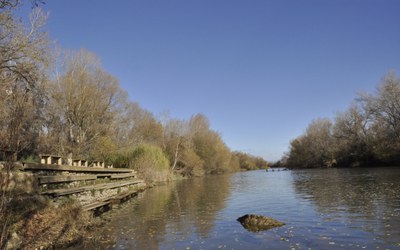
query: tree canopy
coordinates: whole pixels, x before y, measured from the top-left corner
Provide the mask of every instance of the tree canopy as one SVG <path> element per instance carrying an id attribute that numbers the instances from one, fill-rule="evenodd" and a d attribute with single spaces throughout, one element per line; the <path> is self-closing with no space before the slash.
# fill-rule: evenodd
<path id="1" fill-rule="evenodd" d="M 326 119 L 319 119 L 314 121 L 309 125 L 304 134 L 291 141 L 289 151 L 281 161 L 285 166 L 293 168 L 304 168 L 327 167 L 337 166 L 340 167 L 353 167 L 362 166 L 400 164 L 400 79 L 396 76 L 394 72 L 389 72 L 378 86 L 376 92 L 371 94 L 360 94 L 346 111 L 338 114 L 333 121 Z"/>

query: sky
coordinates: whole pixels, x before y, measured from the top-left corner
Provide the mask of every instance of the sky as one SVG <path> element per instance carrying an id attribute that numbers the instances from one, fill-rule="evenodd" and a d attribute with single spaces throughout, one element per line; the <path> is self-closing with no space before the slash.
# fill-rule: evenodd
<path id="1" fill-rule="evenodd" d="M 105 70 L 119 79 L 122 88 L 128 92 L 130 100 L 159 116 L 167 111 L 174 118 L 188 120 L 193 114 L 202 113 L 208 117 L 212 128 L 220 133 L 223 139 L 230 148 L 260 156 L 269 161 L 278 160 L 288 149 L 291 140 L 303 133 L 310 122 L 318 118 L 334 118 L 338 112 L 345 111 L 360 92 L 373 93 L 381 80 L 390 69 L 400 74 L 400 0 L 230 0 L 125 0 L 115 1 L 93 0 L 47 0 L 42 8 L 50 14 L 45 31 L 63 48 L 77 50 L 81 48 L 94 52 L 100 57 Z"/>

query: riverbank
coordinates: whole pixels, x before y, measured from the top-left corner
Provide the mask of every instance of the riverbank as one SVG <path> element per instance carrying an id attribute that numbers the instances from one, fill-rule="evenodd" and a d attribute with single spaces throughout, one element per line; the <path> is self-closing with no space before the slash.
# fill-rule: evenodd
<path id="1" fill-rule="evenodd" d="M 0 171 L 0 249 L 52 249 L 75 244 L 85 237 L 92 237 L 90 231 L 102 223 L 94 217 L 99 214 L 110 209 L 114 205 L 130 199 L 151 186 L 139 179 L 135 171 L 130 169 L 123 169 L 84 167 L 61 165 L 53 165 L 29 163 L 18 163 L 2 162 Z"/>
<path id="2" fill-rule="evenodd" d="M 107 211 L 112 207 L 108 207 L 104 210 L 89 211 L 77 199 L 69 198 L 56 202 L 52 199 L 38 194 L 23 194 L 16 195 L 10 192 L 9 202 L 1 212 L 0 224 L 6 229 L 2 233 L 4 237 L 3 243 L 0 248 L 9 249 L 56 249 L 63 248 L 80 243 L 84 239 L 96 237 L 92 232 L 100 229 L 105 222 L 96 216 L 102 212 Z M 147 186 L 144 188 L 138 189 L 136 193 L 137 194 L 152 186 Z M 122 199 L 119 203 L 126 201 L 128 199 Z"/>

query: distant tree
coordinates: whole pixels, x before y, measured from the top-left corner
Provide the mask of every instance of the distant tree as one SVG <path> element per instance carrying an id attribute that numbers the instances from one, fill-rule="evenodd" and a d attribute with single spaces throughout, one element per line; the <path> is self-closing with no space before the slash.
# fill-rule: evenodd
<path id="1" fill-rule="evenodd" d="M 290 150 L 288 156 L 287 163 L 289 167 L 301 167 L 306 168 L 325 167 L 329 167 L 336 163 L 335 162 L 334 154 L 332 146 L 332 124 L 329 119 L 319 119 L 312 122 L 308 127 L 305 134 L 292 141 L 290 145 Z"/>
<path id="2" fill-rule="evenodd" d="M 372 94 L 361 94 L 347 111 L 338 114 L 335 119 L 335 123 L 332 125 L 329 120 L 318 120 L 311 123 L 304 134 L 291 142 L 289 151 L 279 163 L 284 164 L 289 167 L 327 167 L 336 165 L 341 166 L 361 166 L 381 164 L 390 164 L 395 165 L 400 164 L 400 80 L 393 72 L 389 72 L 383 79 L 376 92 Z"/>
<path id="3" fill-rule="evenodd" d="M 379 86 L 376 95 L 363 95 L 361 98 L 367 112 L 371 113 L 373 121 L 371 128 L 371 134 L 374 138 L 374 150 L 376 157 L 383 161 L 399 161 L 400 157 L 398 153 L 400 149 L 400 81 L 393 72 L 389 72 L 384 78 Z"/>
<path id="4" fill-rule="evenodd" d="M 223 141 L 218 133 L 210 129 L 209 121 L 205 116 L 201 114 L 197 114 L 190 119 L 189 123 L 189 127 L 191 136 L 193 143 L 193 148 L 195 152 L 203 161 L 203 168 L 206 174 L 219 173 L 230 171 L 229 165 L 231 158 L 231 153 L 229 149 Z"/>
<path id="5" fill-rule="evenodd" d="M 234 154 L 237 158 L 238 159 L 240 168 L 246 170 L 253 170 L 257 169 L 256 163 L 253 160 L 248 154 L 241 152 L 234 152 Z"/>
<path id="6" fill-rule="evenodd" d="M 361 107 L 355 103 L 345 112 L 337 115 L 333 128 L 334 146 L 335 156 L 338 166 L 354 166 L 367 164 L 367 163 L 372 161 L 372 144 L 370 136 L 371 115 Z"/>

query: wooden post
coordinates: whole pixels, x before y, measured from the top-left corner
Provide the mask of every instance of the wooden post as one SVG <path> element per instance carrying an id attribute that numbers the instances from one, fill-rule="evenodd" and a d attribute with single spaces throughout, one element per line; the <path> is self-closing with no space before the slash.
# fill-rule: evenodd
<path id="1" fill-rule="evenodd" d="M 72 154 L 73 153 L 69 153 L 67 159 L 67 165 L 72 166 L 73 165 Z"/>
<path id="2" fill-rule="evenodd" d="M 51 160 L 52 162 L 52 157 L 51 156 L 47 156 L 46 158 L 47 164 L 51 165 L 52 164 Z"/>
<path id="3" fill-rule="evenodd" d="M 85 167 L 88 167 L 88 161 L 86 160 L 81 160 L 81 165 Z"/>

